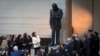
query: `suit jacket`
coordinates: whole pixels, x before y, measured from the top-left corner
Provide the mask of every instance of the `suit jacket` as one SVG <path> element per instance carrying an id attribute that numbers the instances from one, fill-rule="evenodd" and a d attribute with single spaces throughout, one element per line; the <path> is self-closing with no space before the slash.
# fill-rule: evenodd
<path id="1" fill-rule="evenodd" d="M 16 50 L 18 51 L 13 51 L 11 54 L 11 56 L 21 56 L 27 53 L 27 51 L 23 50 Z"/>
<path id="2" fill-rule="evenodd" d="M 50 26 L 53 30 L 54 28 L 57 29 L 61 29 L 61 21 L 63 13 L 61 9 L 60 8 L 56 11 L 55 12 L 52 8 L 50 11 Z"/>
<path id="3" fill-rule="evenodd" d="M 73 42 L 71 42 L 65 45 L 65 50 L 67 50 L 67 52 L 71 52 L 71 54 L 73 50 L 74 52 L 74 48 L 75 46 Z"/>

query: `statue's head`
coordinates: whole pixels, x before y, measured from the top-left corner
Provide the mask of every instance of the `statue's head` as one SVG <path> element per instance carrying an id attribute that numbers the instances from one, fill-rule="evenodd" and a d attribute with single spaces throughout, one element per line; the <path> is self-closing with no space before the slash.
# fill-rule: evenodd
<path id="1" fill-rule="evenodd" d="M 56 3 L 52 3 L 52 7 L 54 11 L 57 11 L 58 9 L 58 7 Z"/>

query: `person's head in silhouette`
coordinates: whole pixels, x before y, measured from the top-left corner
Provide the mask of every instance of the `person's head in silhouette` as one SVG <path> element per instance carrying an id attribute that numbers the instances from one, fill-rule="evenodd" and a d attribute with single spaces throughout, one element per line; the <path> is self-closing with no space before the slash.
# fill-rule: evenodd
<path id="1" fill-rule="evenodd" d="M 56 3 L 53 3 L 52 6 L 53 10 L 56 11 L 58 10 L 58 7 Z"/>

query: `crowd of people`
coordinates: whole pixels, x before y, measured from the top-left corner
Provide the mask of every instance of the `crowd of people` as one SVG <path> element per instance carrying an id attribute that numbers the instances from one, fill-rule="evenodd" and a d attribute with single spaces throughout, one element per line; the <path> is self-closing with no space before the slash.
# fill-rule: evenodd
<path id="1" fill-rule="evenodd" d="M 3 40 L 0 49 L 1 47 L 3 52 L 0 53 L 1 56 L 30 56 L 30 54 L 34 52 L 31 52 L 31 49 L 33 47 L 35 51 L 35 56 L 99 56 L 99 33 L 92 31 L 94 30 L 90 30 L 86 33 L 85 33 L 83 37 L 79 37 L 79 35 L 77 34 L 72 34 L 72 35 L 69 39 L 68 37 L 65 44 L 60 44 L 55 46 L 57 46 L 57 49 L 51 48 L 51 50 L 49 50 L 50 45 L 47 45 L 43 48 L 41 48 L 40 42 L 41 40 L 38 34 L 35 32 L 32 33 L 32 36 L 31 36 L 26 33 L 24 33 L 23 35 L 19 34 L 16 38 L 14 35 L 9 35 L 5 36 Z"/>
<path id="2" fill-rule="evenodd" d="M 72 38 L 67 38 L 67 40 L 66 44 L 65 44 L 61 45 L 63 44 L 59 45 L 58 49 L 51 49 L 50 54 L 49 52 L 48 56 L 99 56 L 99 38 L 98 34 L 100 33 L 96 32 L 92 31 L 94 30 L 89 30 L 87 33 L 86 32 L 82 38 L 81 37 L 80 38 L 78 34 L 74 34 L 70 37 Z"/>
<path id="3" fill-rule="evenodd" d="M 16 54 L 20 53 L 21 56 L 26 56 L 24 55 L 29 56 L 31 52 L 31 47 L 32 49 L 33 45 L 36 53 L 40 46 L 40 39 L 37 33 L 35 31 L 34 33 L 33 31 L 32 36 L 28 35 L 28 33 L 24 33 L 23 35 L 19 34 L 17 37 L 14 35 L 7 35 L 2 38 L 4 38 L 1 44 L 1 47 L 0 48 L 1 48 L 3 52 L 0 53 L 1 56 L 12 56 L 16 56 Z M 25 53 L 21 52 L 19 52 L 23 50 Z M 17 53 L 16 51 L 17 49 Z M 26 51 L 28 52 L 25 52 Z M 22 53 L 24 54 L 21 54 Z M 13 54 L 14 55 L 12 55 L 12 54 Z"/>

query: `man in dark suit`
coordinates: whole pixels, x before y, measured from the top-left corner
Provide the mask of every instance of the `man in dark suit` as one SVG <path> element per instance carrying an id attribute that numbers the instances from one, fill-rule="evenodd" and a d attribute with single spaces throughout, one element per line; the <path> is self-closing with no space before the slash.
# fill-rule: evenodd
<path id="1" fill-rule="evenodd" d="M 60 43 L 59 39 L 61 26 L 61 21 L 63 13 L 61 9 L 59 8 L 58 7 L 56 3 L 53 3 L 52 5 L 52 9 L 50 11 L 50 26 L 52 30 L 52 40 L 51 45 L 54 45 L 55 43 L 55 38 L 56 40 L 56 44 L 59 44 Z"/>
<path id="2" fill-rule="evenodd" d="M 95 38 L 95 47 L 94 48 L 95 56 L 99 56 L 99 33 L 98 32 L 94 32 Z"/>
<path id="3" fill-rule="evenodd" d="M 93 32 L 93 34 L 91 36 L 90 49 L 91 47 L 91 56 L 99 56 L 99 39 L 98 32 Z"/>

